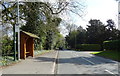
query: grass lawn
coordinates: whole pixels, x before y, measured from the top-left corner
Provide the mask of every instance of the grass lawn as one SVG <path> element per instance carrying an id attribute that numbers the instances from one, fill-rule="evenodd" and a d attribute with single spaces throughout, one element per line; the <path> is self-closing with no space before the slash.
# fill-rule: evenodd
<path id="1" fill-rule="evenodd" d="M 120 52 L 116 51 L 114 51 L 108 50 L 110 51 L 106 51 L 94 52 L 90 54 L 92 54 L 100 56 L 114 60 L 119 61 L 120 61 L 120 55 L 119 57 L 120 53 Z"/>

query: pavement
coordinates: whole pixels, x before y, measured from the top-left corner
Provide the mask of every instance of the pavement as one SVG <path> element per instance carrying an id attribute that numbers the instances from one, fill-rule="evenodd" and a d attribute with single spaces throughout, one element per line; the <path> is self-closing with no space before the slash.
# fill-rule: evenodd
<path id="1" fill-rule="evenodd" d="M 55 59 L 57 52 L 55 51 L 51 51 L 53 52 L 46 53 L 36 57 L 32 58 L 30 57 L 25 60 L 21 60 L 21 62 L 17 64 L 13 65 L 15 66 L 10 66 L 5 68 L 2 70 L 2 74 L 53 74 L 54 73 L 55 61 L 56 57 Z"/>
<path id="2" fill-rule="evenodd" d="M 119 70 L 118 66 L 118 62 L 116 61 L 112 61 L 114 60 L 104 58 L 90 54 L 90 51 L 81 51 L 83 52 L 68 50 L 61 50 L 57 51 L 54 51 L 44 54 L 41 55 L 33 58 L 27 58 L 26 60 L 22 60 L 20 63 L 16 64 L 13 66 L 11 66 L 4 68 L 2 73 L 5 74 L 110 74 L 116 76 L 117 73 L 118 75 L 118 70 Z"/>

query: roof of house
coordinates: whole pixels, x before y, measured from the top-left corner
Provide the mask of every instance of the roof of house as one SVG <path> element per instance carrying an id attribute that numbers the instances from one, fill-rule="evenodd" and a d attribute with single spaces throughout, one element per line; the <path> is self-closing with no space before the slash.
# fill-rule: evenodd
<path id="1" fill-rule="evenodd" d="M 31 37 L 35 38 L 39 38 L 38 39 L 40 38 L 36 35 L 25 31 L 21 31 Z"/>

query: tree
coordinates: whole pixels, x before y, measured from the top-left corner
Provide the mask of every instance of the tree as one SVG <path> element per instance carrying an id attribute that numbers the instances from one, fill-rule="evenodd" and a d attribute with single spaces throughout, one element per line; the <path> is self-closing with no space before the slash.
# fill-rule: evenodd
<path id="1" fill-rule="evenodd" d="M 82 44 L 86 43 L 86 30 L 84 29 L 80 26 L 77 28 L 78 33 L 77 38 L 77 46 L 78 44 Z"/>
<path id="2" fill-rule="evenodd" d="M 107 20 L 107 23 L 106 28 L 107 26 L 109 30 L 113 30 L 115 28 L 115 24 L 113 20 L 112 19 L 108 19 L 110 20 Z"/>
<path id="3" fill-rule="evenodd" d="M 106 27 L 107 29 L 108 36 L 108 40 L 114 40 L 119 39 L 119 34 L 120 36 L 119 32 L 120 32 L 117 28 L 116 30 L 115 23 L 112 19 L 110 19 L 106 21 L 107 23 Z"/>
<path id="4" fill-rule="evenodd" d="M 88 26 L 87 29 L 87 34 L 86 32 L 87 36 L 87 43 L 94 44 L 102 44 L 102 42 L 108 38 L 105 37 L 107 37 L 105 25 L 99 20 L 93 19 L 95 20 L 90 20 L 89 23 L 91 25 L 86 25 Z"/>
<path id="5" fill-rule="evenodd" d="M 103 41 L 110 40 L 115 40 L 120 39 L 120 31 L 114 27 L 115 23 L 114 25 L 114 21 L 107 21 L 108 23 L 109 24 L 105 25 L 99 20 L 95 19 L 92 20 L 92 18 L 89 22 L 89 26 L 88 24 L 86 30 L 84 29 L 80 26 L 76 29 L 78 30 L 73 30 L 70 32 L 69 33 L 66 37 L 66 41 L 69 47 L 69 48 L 74 49 L 76 49 L 76 45 L 83 44 L 101 44 L 102 46 L 103 42 Z"/>
<path id="6" fill-rule="evenodd" d="M 82 1 L 79 1 L 75 0 L 77 1 L 73 0 L 54 0 L 54 2 L 53 3 L 49 2 L 45 2 L 45 6 L 49 9 L 47 10 L 50 10 L 51 14 L 56 14 L 54 15 L 58 14 L 57 15 L 61 13 L 64 14 L 67 12 L 67 13 L 71 13 L 70 12 L 77 15 L 81 17 L 84 12 L 84 10 L 86 6 L 83 4 L 82 5 Z"/>
<path id="7" fill-rule="evenodd" d="M 47 49 L 51 49 L 52 45 L 54 40 L 53 39 L 55 33 L 59 31 L 58 30 L 57 28 L 61 21 L 61 18 L 56 17 L 52 17 L 52 15 L 49 10 L 46 10 L 48 9 L 44 6 L 43 5 L 42 9 L 40 9 L 42 5 L 39 4 L 46 4 L 41 2 L 40 3 L 34 2 L 36 3 L 32 2 L 33 3 L 29 2 L 31 3 L 24 3 L 28 6 L 24 7 L 28 9 L 25 11 L 24 10 L 25 17 L 27 17 L 26 21 L 26 25 L 21 27 L 22 30 L 30 32 L 35 34 L 39 36 L 41 39 L 36 41 L 36 43 L 37 43 Z M 35 7 L 30 7 L 33 6 Z M 33 10 L 30 10 L 31 9 Z M 27 12 L 28 11 L 30 12 Z M 33 15 L 34 14 L 36 15 Z"/>
<path id="8" fill-rule="evenodd" d="M 70 0 L 71 1 L 67 0 L 69 1 L 65 0 L 55 0 L 55 2 L 53 3 L 46 1 L 48 2 L 42 1 L 44 2 L 19 2 L 20 6 L 20 10 L 21 14 L 20 15 L 20 19 L 26 19 L 23 17 L 25 17 L 23 13 L 23 12 L 27 11 L 26 12 L 34 10 L 32 8 L 32 10 L 28 8 L 31 7 L 33 7 L 33 4 L 36 8 L 40 8 L 38 9 L 42 11 L 41 12 L 47 11 L 46 10 L 50 12 L 50 14 L 57 15 L 61 13 L 67 12 L 71 12 L 80 16 L 81 17 L 84 12 L 85 5 L 84 5 L 78 1 Z M 17 17 L 15 12 L 16 12 L 17 7 L 16 2 L 13 1 L 13 2 L 8 1 L 4 2 L 2 2 L 0 1 L 2 5 L 3 9 L 2 14 L 3 12 L 5 19 L 6 17 L 6 21 L 9 21 L 7 20 L 8 18 L 11 23 L 13 19 L 14 21 L 16 18 Z M 27 7 L 26 6 L 30 5 L 31 6 Z M 45 7 L 45 11 L 44 9 Z"/>
<path id="9" fill-rule="evenodd" d="M 68 31 L 68 33 L 73 32 L 71 31 L 77 30 L 77 25 L 73 24 L 66 23 L 66 28 Z"/>
<path id="10" fill-rule="evenodd" d="M 83 5 L 76 1 L 73 1 L 59 0 L 54 3 L 46 2 L 21 2 L 19 3 L 20 9 L 20 22 L 22 22 L 22 24 L 20 25 L 22 25 L 21 29 L 25 31 L 26 31 L 36 34 L 41 37 L 41 38 L 42 39 L 35 42 L 40 43 L 42 40 L 43 45 L 47 44 L 45 42 L 47 41 L 45 41 L 47 37 L 49 37 L 51 41 L 52 39 L 57 32 L 58 34 L 58 30 L 57 28 L 61 21 L 61 18 L 57 17 L 59 16 L 55 17 L 54 15 L 57 15 L 64 12 L 68 12 L 69 11 L 78 15 L 81 16 L 81 13 L 77 13 L 80 11 L 83 12 L 81 8 L 80 10 L 80 6 L 83 7 L 84 7 Z M 2 13 L 3 23 L 8 23 L 14 26 L 16 25 L 17 19 L 16 21 L 17 16 L 16 12 L 17 8 L 17 4 L 15 2 L 11 2 L 11 4 L 8 0 L 8 2 L 3 2 L 2 5 L 3 8 Z M 52 34 L 50 35 L 49 33 L 51 32 Z M 15 29 L 14 27 L 13 30 Z"/>
<path id="11" fill-rule="evenodd" d="M 54 49 L 56 49 L 61 48 L 59 47 L 65 48 L 65 40 L 63 36 L 61 35 L 63 34 L 57 33 L 55 37 L 54 45 Z"/>
<path id="12" fill-rule="evenodd" d="M 68 48 L 76 49 L 76 47 L 78 44 L 82 44 L 86 43 L 86 30 L 84 29 L 80 26 L 78 28 L 73 30 L 70 32 L 69 33 L 66 37 L 66 41 L 68 46 L 70 47 Z"/>
<path id="13" fill-rule="evenodd" d="M 75 49 L 76 48 L 77 40 L 78 31 L 77 30 L 73 30 L 73 31 L 69 33 L 70 34 L 65 37 L 68 44 L 69 48 Z"/>

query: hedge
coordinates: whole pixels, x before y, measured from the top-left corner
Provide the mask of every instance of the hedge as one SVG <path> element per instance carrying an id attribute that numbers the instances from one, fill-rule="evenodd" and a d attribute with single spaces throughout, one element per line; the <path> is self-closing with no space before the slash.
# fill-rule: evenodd
<path id="1" fill-rule="evenodd" d="M 86 51 L 91 51 L 102 50 L 102 49 L 101 45 L 97 44 L 80 44 L 76 46 L 77 51 L 78 50 L 80 50 L 83 51 L 81 50 Z"/>
<path id="2" fill-rule="evenodd" d="M 103 44 L 103 48 L 107 50 L 120 50 L 119 44 L 120 46 L 120 40 L 111 40 L 109 41 L 104 41 Z"/>

